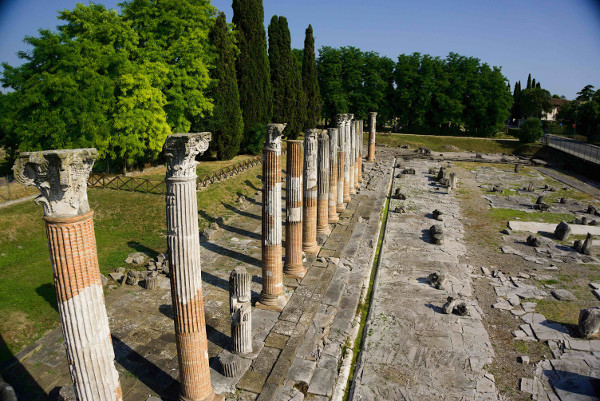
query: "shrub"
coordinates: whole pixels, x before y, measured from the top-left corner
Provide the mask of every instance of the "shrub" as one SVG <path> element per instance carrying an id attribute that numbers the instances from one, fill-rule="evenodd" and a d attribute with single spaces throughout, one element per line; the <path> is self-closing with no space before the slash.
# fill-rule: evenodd
<path id="1" fill-rule="evenodd" d="M 248 134 L 244 137 L 242 145 L 242 152 L 248 154 L 257 155 L 261 153 L 264 145 L 266 134 L 266 125 L 262 124 L 258 124 L 248 130 Z"/>
<path id="2" fill-rule="evenodd" d="M 527 143 L 533 143 L 543 135 L 542 124 L 540 119 L 536 118 L 528 118 L 521 126 L 518 136 L 520 142 Z"/>

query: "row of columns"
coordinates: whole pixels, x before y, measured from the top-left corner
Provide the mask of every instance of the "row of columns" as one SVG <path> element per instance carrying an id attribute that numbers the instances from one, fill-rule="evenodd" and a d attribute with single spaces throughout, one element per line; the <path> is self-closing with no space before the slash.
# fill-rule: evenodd
<path id="1" fill-rule="evenodd" d="M 98 262 L 93 219 L 87 197 L 87 180 L 97 156 L 96 149 L 76 149 L 21 153 L 14 166 L 15 177 L 26 186 L 35 186 L 41 191 L 35 202 L 42 204 L 61 324 L 70 371 L 77 400 L 84 401 L 120 401 L 123 397 L 116 368 Z M 329 224 L 339 221 L 338 213 L 343 211 L 362 179 L 362 122 L 353 122 L 352 114 L 339 114 L 336 120 L 338 126 L 325 131 L 309 129 L 303 141 L 288 141 L 287 177 L 286 244 L 285 270 L 282 262 L 281 139 L 285 124 L 268 124 L 263 154 L 262 255 L 262 289 L 257 306 L 281 311 L 287 302 L 283 290 L 283 273 L 300 279 L 307 272 L 302 262 L 302 251 L 315 255 L 319 250 L 316 234 L 329 235 Z M 167 238 L 171 271 L 170 277 L 176 339 L 180 372 L 180 401 L 208 401 L 224 399 L 214 393 L 211 385 L 203 300 L 196 186 L 196 157 L 207 150 L 211 137 L 210 133 L 168 135 L 163 151 L 167 161 L 166 186 L 166 206 Z M 374 160 L 374 116 L 371 123 L 369 160 Z"/>

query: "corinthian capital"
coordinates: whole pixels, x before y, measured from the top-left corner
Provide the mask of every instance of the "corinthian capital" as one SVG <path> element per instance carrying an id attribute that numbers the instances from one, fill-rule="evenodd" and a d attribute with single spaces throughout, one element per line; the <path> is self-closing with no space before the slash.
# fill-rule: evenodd
<path id="1" fill-rule="evenodd" d="M 346 115 L 347 114 L 337 114 L 335 118 L 335 121 L 338 126 L 339 126 L 345 121 Z"/>
<path id="2" fill-rule="evenodd" d="M 90 211 L 87 195 L 87 180 L 98 154 L 95 148 L 88 149 L 54 150 L 21 153 L 13 168 L 15 178 L 21 183 L 27 186 L 36 186 L 41 194 L 34 201 L 43 205 L 45 217 L 72 217 L 84 214 Z"/>
<path id="3" fill-rule="evenodd" d="M 201 133 L 184 133 L 169 135 L 166 140 L 163 149 L 167 162 L 167 167 L 166 178 L 195 178 L 197 162 L 195 159 L 198 154 L 202 154 L 208 149 L 211 138 L 211 133 L 207 132 Z"/>
<path id="4" fill-rule="evenodd" d="M 375 119 L 378 113 L 376 112 L 370 112 L 370 115 L 372 119 Z"/>
<path id="5" fill-rule="evenodd" d="M 267 124 L 267 131 L 265 141 L 264 148 L 268 150 L 277 152 L 281 152 L 281 142 L 283 131 L 288 124 L 282 123 L 279 124 L 273 123 L 270 124 Z"/>

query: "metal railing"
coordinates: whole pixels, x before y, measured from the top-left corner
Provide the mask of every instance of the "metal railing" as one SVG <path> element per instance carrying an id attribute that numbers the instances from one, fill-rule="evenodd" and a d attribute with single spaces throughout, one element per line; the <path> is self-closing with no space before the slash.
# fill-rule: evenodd
<path id="1" fill-rule="evenodd" d="M 548 134 L 546 134 L 543 139 L 543 143 L 547 146 L 557 149 L 582 159 L 596 164 L 600 164 L 600 147 L 598 146 L 581 142 L 571 139 Z"/>

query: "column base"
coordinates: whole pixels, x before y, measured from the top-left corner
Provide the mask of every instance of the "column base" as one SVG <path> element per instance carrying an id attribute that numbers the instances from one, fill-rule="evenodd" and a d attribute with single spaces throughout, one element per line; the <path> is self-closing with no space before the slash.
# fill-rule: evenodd
<path id="1" fill-rule="evenodd" d="M 342 204 L 337 204 L 336 207 L 336 212 L 338 213 L 342 213 L 345 209 L 346 208 L 344 203 L 340 203 Z M 338 222 L 339 220 L 339 215 L 338 217 Z"/>
<path id="2" fill-rule="evenodd" d="M 315 243 L 313 244 L 303 245 L 302 250 L 307 254 L 314 255 L 316 256 L 320 250 L 320 247 L 318 246 L 319 245 Z"/>
<path id="3" fill-rule="evenodd" d="M 343 201 L 344 203 L 348 203 L 352 200 L 351 199 L 349 195 L 349 193 L 346 197 L 346 195 L 344 195 Z"/>
<path id="4" fill-rule="evenodd" d="M 349 194 L 351 195 L 355 195 L 356 193 L 354 185 L 352 185 L 349 189 Z"/>
<path id="5" fill-rule="evenodd" d="M 262 292 L 259 300 L 255 303 L 255 308 L 276 311 L 281 312 L 285 307 L 288 301 L 287 297 L 283 294 L 278 296 L 274 298 L 264 298 Z"/>
<path id="6" fill-rule="evenodd" d="M 331 232 L 329 225 L 326 226 L 321 228 L 319 227 L 317 227 L 317 235 L 322 235 L 329 236 Z"/>
<path id="7" fill-rule="evenodd" d="M 328 223 L 330 224 L 334 224 L 338 222 L 339 220 L 339 216 L 337 214 L 337 209 L 335 214 L 331 214 L 331 212 L 328 217 Z"/>
<path id="8" fill-rule="evenodd" d="M 186 397 L 182 395 L 179 395 L 179 401 L 224 401 L 225 399 L 224 395 L 217 394 L 213 392 L 214 393 L 202 399 L 194 399 Z"/>
<path id="9" fill-rule="evenodd" d="M 307 269 L 301 264 L 299 265 L 289 265 L 291 266 L 284 265 L 283 272 L 284 276 L 288 278 L 301 279 L 306 275 Z"/>
<path id="10" fill-rule="evenodd" d="M 373 163 L 375 162 L 375 159 L 374 158 L 372 159 L 367 158 L 366 162 Z"/>

